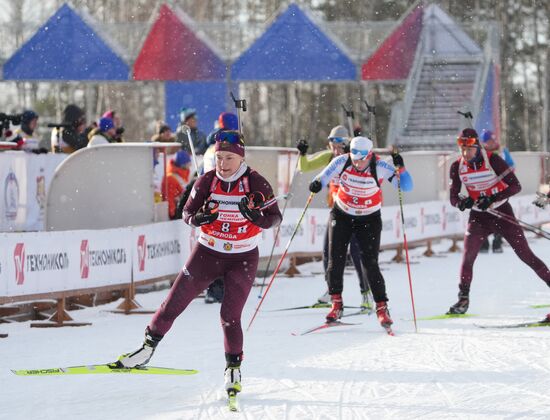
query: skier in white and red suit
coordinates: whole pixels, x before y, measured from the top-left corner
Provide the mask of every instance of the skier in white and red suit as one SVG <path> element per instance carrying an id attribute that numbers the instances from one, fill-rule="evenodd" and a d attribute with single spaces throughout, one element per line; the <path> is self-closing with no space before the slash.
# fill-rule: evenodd
<path id="1" fill-rule="evenodd" d="M 245 151 L 243 137 L 238 131 L 219 131 L 215 136 L 216 168 L 199 177 L 184 208 L 183 218 L 185 222 L 200 229 L 199 240 L 173 285 L 168 296 L 156 313 L 146 330 L 146 337 L 143 346 L 135 352 L 119 357 L 119 364 L 128 367 L 142 366 L 149 361 L 158 343 L 168 331 L 175 320 L 196 296 L 217 278 L 223 278 L 225 290 L 220 312 L 224 338 L 224 343 L 227 366 L 225 372 L 226 390 L 237 392 L 241 391 L 240 376 L 240 367 L 243 351 L 243 334 L 241 326 L 241 314 L 256 275 L 259 254 L 258 247 L 261 231 L 279 224 L 282 218 L 270 185 L 259 173 L 247 166 L 244 159 Z"/>
<path id="2" fill-rule="evenodd" d="M 449 308 L 449 314 L 464 314 L 469 308 L 469 295 L 474 263 L 484 239 L 489 235 L 495 233 L 501 234 L 508 242 L 521 260 L 532 268 L 535 273 L 550 287 L 550 270 L 530 249 L 522 229 L 519 224 L 514 222 L 516 219 L 508 198 L 520 192 L 521 186 L 511 167 L 497 154 L 485 151 L 480 145 L 477 132 L 471 128 L 465 128 L 457 140 L 462 156 L 451 165 L 450 172 L 451 185 L 450 192 L 450 203 L 460 210 L 471 209 L 468 222 L 467 230 L 464 237 L 464 250 L 460 276 L 459 291 L 459 300 Z M 459 194 L 463 183 L 466 189 L 467 197 Z M 490 213 L 490 209 L 497 211 L 501 216 Z"/>
<path id="3" fill-rule="evenodd" d="M 382 228 L 382 220 L 381 216 L 382 198 L 381 182 L 386 178 L 393 186 L 398 187 L 398 178 L 396 174 L 396 167 L 399 174 L 402 191 L 410 191 L 413 187 L 412 177 L 405 169 L 402 156 L 394 153 L 392 163 L 378 158 L 373 152 L 373 142 L 365 137 L 354 137 L 350 144 L 350 152 L 334 158 L 329 164 L 309 185 L 310 192 L 317 193 L 333 179 L 338 177 L 338 187 L 329 221 L 329 259 L 326 277 L 332 300 L 332 308 L 325 318 L 329 324 L 338 320 L 343 316 L 343 303 L 342 299 L 343 279 L 347 251 L 351 236 L 355 235 L 360 247 L 362 260 L 367 272 L 367 278 L 375 301 L 378 320 L 383 327 L 389 327 L 392 323 L 387 306 L 387 298 L 384 279 L 380 271 L 378 261 Z"/>

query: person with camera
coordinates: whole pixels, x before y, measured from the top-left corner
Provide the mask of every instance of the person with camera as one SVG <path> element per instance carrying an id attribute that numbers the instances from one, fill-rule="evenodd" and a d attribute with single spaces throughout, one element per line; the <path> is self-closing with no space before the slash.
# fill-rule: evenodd
<path id="1" fill-rule="evenodd" d="M 21 122 L 20 126 L 16 131 L 18 136 L 22 138 L 23 142 L 21 146 L 21 150 L 36 152 L 41 153 L 39 152 L 40 148 L 39 145 L 40 139 L 37 137 L 35 137 L 35 131 L 37 127 L 39 117 L 37 113 L 32 110 L 25 110 L 21 115 Z"/>
<path id="2" fill-rule="evenodd" d="M 198 124 L 197 111 L 192 108 L 187 108 L 183 107 L 180 112 L 180 123 L 177 129 L 176 136 L 178 142 L 182 144 L 182 149 L 190 153 L 191 153 L 187 131 L 189 128 L 189 134 L 191 138 L 196 155 L 203 155 L 207 149 L 206 136 L 203 132 L 198 129 Z"/>
<path id="3" fill-rule="evenodd" d="M 404 191 L 411 191 L 413 187 L 412 178 L 405 168 L 402 156 L 396 153 L 392 155 L 393 164 L 381 159 L 373 153 L 373 142 L 368 138 L 360 136 L 353 138 L 350 144 L 350 152 L 337 157 L 310 183 L 309 190 L 313 193 L 318 193 L 334 179 L 338 181 L 338 188 L 334 198 L 334 205 L 330 213 L 328 243 L 329 241 L 329 259 L 326 277 L 333 306 L 325 318 L 328 323 L 339 320 L 343 316 L 344 308 L 342 297 L 343 287 L 343 278 L 348 246 L 354 234 L 359 244 L 362 262 L 366 268 L 367 279 L 375 301 L 377 318 L 383 328 L 389 328 L 393 322 L 388 311 L 385 283 L 378 264 L 382 226 L 381 212 L 382 200 L 381 182 L 386 178 L 395 188 L 399 186 Z"/>
<path id="4" fill-rule="evenodd" d="M 276 203 L 266 208 L 262 204 L 273 197 L 272 188 L 265 178 L 246 164 L 243 136 L 238 131 L 220 131 L 215 137 L 216 168 L 199 177 L 195 183 L 184 209 L 184 221 L 200 230 L 198 241 L 182 270 L 177 277 L 166 299 L 157 311 L 146 329 L 144 343 L 138 350 L 121 356 L 117 362 L 124 367 L 142 366 L 148 363 L 158 344 L 171 328 L 174 321 L 186 308 L 192 300 L 216 278 L 223 277 L 225 288 L 220 314 L 223 331 L 226 363 L 225 376 L 225 386 L 228 394 L 241 392 L 241 375 L 240 368 L 243 355 L 243 334 L 241 326 L 241 315 L 256 275 L 259 255 L 258 244 L 262 230 L 273 227 L 281 222 L 282 216 Z"/>
<path id="5" fill-rule="evenodd" d="M 550 287 L 550 269 L 531 251 L 520 224 L 514 223 L 516 219 L 508 199 L 521 191 L 520 183 L 511 167 L 497 154 L 486 151 L 480 143 L 476 130 L 467 127 L 461 133 L 457 141 L 462 156 L 451 165 L 450 172 L 451 185 L 450 190 L 450 203 L 461 211 L 470 210 L 467 228 L 464 238 L 464 249 L 460 275 L 458 301 L 449 308 L 448 314 L 465 314 L 469 307 L 470 288 L 473 276 L 473 266 L 482 244 L 486 237 L 493 233 L 499 234 L 507 240 L 518 257 L 525 263 Z M 463 184 L 467 190 L 467 196 L 459 194 Z"/>
<path id="6" fill-rule="evenodd" d="M 348 141 L 348 131 L 343 125 L 338 125 L 333 127 L 328 137 L 328 142 L 327 149 L 312 155 L 307 155 L 309 145 L 307 141 L 303 139 L 298 141 L 297 148 L 300 153 L 298 168 L 301 172 L 307 172 L 324 169 L 332 160 L 346 152 L 346 144 Z M 361 308 L 366 311 L 372 310 L 372 301 L 370 290 L 366 276 L 366 270 L 361 261 L 361 257 L 360 248 L 355 236 L 353 234 L 350 243 L 350 255 L 356 271 L 359 282 L 362 300 Z M 339 184 L 337 178 L 330 180 L 327 198 L 328 207 L 332 208 Z M 327 272 L 329 256 L 329 245 L 328 234 L 330 226 L 327 226 L 324 239 L 323 248 L 323 261 L 324 271 Z M 318 298 L 318 304 L 330 304 L 330 295 L 328 289 L 322 296 Z"/>
<path id="7" fill-rule="evenodd" d="M 119 115 L 116 111 L 112 110 L 107 110 L 102 116 L 102 118 L 109 118 L 113 121 L 115 128 L 115 132 L 112 137 L 115 143 L 120 143 L 124 142 L 123 137 L 124 131 L 125 133 L 125 128 L 123 127 L 122 122 Z"/>
<path id="8" fill-rule="evenodd" d="M 86 127 L 86 120 L 84 112 L 81 108 L 74 104 L 70 104 L 65 107 L 61 124 L 52 124 L 47 126 L 53 126 L 51 137 L 51 148 L 54 153 L 71 153 L 87 146 L 88 140 L 87 136 L 83 133 Z"/>

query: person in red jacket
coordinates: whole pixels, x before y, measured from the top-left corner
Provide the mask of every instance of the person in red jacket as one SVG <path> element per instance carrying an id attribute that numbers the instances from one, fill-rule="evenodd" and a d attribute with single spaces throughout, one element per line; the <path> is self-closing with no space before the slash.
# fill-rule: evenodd
<path id="1" fill-rule="evenodd" d="M 220 131 L 216 137 L 216 168 L 198 178 L 184 207 L 184 222 L 199 229 L 199 238 L 189 257 L 175 281 L 166 299 L 157 311 L 146 329 L 143 345 L 137 351 L 119 356 L 118 365 L 125 367 L 139 367 L 148 363 L 160 341 L 172 326 L 174 321 L 187 307 L 196 296 L 218 277 L 223 277 L 225 288 L 220 311 L 221 323 L 224 335 L 224 347 L 226 360 L 225 387 L 230 395 L 241 391 L 241 374 L 240 369 L 243 353 L 243 332 L 241 326 L 241 315 L 256 275 L 259 256 L 258 245 L 262 230 L 273 227 L 281 222 L 282 217 L 276 201 L 271 205 L 263 205 L 274 197 L 272 188 L 266 179 L 246 164 L 244 159 L 245 151 L 242 135 L 236 131 Z M 188 351 L 194 351 L 191 345 Z"/>
<path id="2" fill-rule="evenodd" d="M 189 182 L 191 159 L 188 153 L 184 151 L 178 151 L 173 159 L 168 162 L 167 169 L 167 175 L 162 179 L 161 191 L 166 195 L 166 199 L 168 202 L 170 219 L 176 219 L 176 211 L 179 199 L 183 193 L 186 186 Z"/>
<path id="3" fill-rule="evenodd" d="M 485 151 L 480 144 L 477 133 L 474 129 L 468 128 L 463 130 L 457 141 L 461 152 L 461 157 L 451 165 L 450 172 L 451 185 L 450 192 L 450 203 L 461 211 L 471 209 L 464 239 L 464 251 L 460 277 L 458 301 L 450 307 L 448 314 L 465 314 L 469 306 L 469 295 L 473 274 L 473 265 L 484 240 L 489 234 L 497 233 L 507 240 L 518 257 L 525 263 L 550 287 L 550 270 L 530 249 L 522 229 L 517 223 L 511 206 L 508 201 L 510 197 L 520 192 L 521 186 L 513 171 L 501 157 L 494 153 Z M 463 183 L 467 192 L 466 196 L 459 194 Z"/>

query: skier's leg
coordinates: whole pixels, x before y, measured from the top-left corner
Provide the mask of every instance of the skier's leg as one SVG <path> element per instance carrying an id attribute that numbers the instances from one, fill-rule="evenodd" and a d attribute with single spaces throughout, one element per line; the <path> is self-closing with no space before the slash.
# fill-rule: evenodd
<path id="1" fill-rule="evenodd" d="M 259 255 L 258 248 L 241 254 L 232 255 L 233 259 L 224 264 L 225 271 L 224 280 L 225 289 L 220 311 L 221 322 L 224 334 L 224 346 L 226 354 L 237 355 L 242 354 L 243 340 L 243 334 L 241 324 L 241 315 L 255 278 L 257 269 Z"/>
<path id="2" fill-rule="evenodd" d="M 354 233 L 361 250 L 362 262 L 366 269 L 367 279 L 374 298 L 375 302 L 384 302 L 388 300 L 386 295 L 385 282 L 379 268 L 378 259 L 380 247 L 380 242 L 382 226 L 382 221 L 379 213 L 376 215 L 372 215 L 363 221 L 354 223 Z"/>
<path id="3" fill-rule="evenodd" d="M 540 278 L 550 287 L 550 271 L 543 261 L 534 254 L 529 245 L 526 239 L 522 228 L 515 224 L 505 220 L 499 219 L 500 232 L 510 245 L 518 257 L 526 264 L 531 267 Z M 510 205 L 507 203 L 498 208 L 498 211 L 507 215 L 515 218 L 513 211 Z"/>
<path id="4" fill-rule="evenodd" d="M 361 254 L 361 249 L 359 244 L 356 238 L 354 233 L 352 233 L 350 244 L 350 252 L 353 263 L 358 277 L 360 288 L 362 294 L 367 293 L 370 289 L 368 283 L 366 275 L 366 269 L 362 261 Z"/>
<path id="5" fill-rule="evenodd" d="M 327 273 L 328 264 L 329 258 L 329 238 L 330 216 L 326 228 L 323 245 L 323 262 L 324 272 Z M 323 304 L 330 303 L 330 295 L 328 291 L 328 282 L 327 284 L 327 288 L 324 294 L 318 298 L 317 303 Z M 326 282 L 326 277 L 325 280 Z"/>
<path id="6" fill-rule="evenodd" d="M 153 317 L 149 327 L 152 333 L 163 336 L 171 327 L 175 319 L 183 312 L 190 302 L 216 278 L 223 275 L 223 265 L 217 257 L 209 252 L 199 244 L 193 250 L 188 260 L 177 277 L 167 297 L 156 312 Z"/>
<path id="7" fill-rule="evenodd" d="M 341 294 L 343 290 L 343 278 L 347 253 L 352 231 L 351 224 L 351 217 L 334 208 L 330 214 L 329 239 L 329 259 L 326 276 L 330 294 Z"/>

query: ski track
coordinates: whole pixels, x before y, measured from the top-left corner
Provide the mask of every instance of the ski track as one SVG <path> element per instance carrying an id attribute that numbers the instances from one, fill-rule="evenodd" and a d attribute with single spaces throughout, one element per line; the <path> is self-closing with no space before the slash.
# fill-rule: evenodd
<path id="1" fill-rule="evenodd" d="M 354 419 L 550 419 L 550 328 L 495 330 L 478 328 L 474 324 L 521 322 L 541 318 L 548 310 L 528 308 L 533 303 L 550 303 L 550 293 L 506 246 L 503 255 L 481 255 L 476 262 L 470 312 L 479 317 L 418 322 L 418 333 L 414 332 L 411 316 L 410 300 L 405 264 L 387 264 L 393 253 L 382 253 L 392 316 L 395 321 L 395 337 L 387 336 L 373 315 L 352 317 L 359 325 L 334 329 L 299 337 L 290 336 L 290 331 L 302 331 L 322 321 L 328 309 L 314 309 L 284 312 L 267 312 L 271 309 L 309 304 L 322 294 L 324 288 L 323 275 L 318 273 L 321 262 L 300 266 L 303 277 L 277 279 L 251 332 L 245 333 L 245 360 L 243 364 L 243 391 L 239 396 L 240 413 L 228 412 L 223 385 L 224 360 L 218 306 L 195 301 L 179 319 L 159 347 L 152 361 L 153 365 L 199 369 L 199 374 L 186 377 L 122 377 L 118 375 L 27 378 L 13 376 L 7 369 L 64 366 L 105 361 L 133 348 L 139 342 L 150 316 L 123 317 L 105 312 L 119 303 L 73 312 L 75 319 L 94 322 L 91 327 L 44 330 L 30 329 L 27 323 L 0 324 L 0 331 L 10 333 L 9 337 L 0 341 L 0 419 L 92 419 L 101 418 L 162 420 L 191 419 L 207 420 Z M 417 263 L 411 267 L 418 317 L 444 313 L 456 298 L 460 254 L 445 254 L 443 258 L 431 259 L 421 256 L 423 249 L 413 249 L 411 255 Z M 346 270 L 344 300 L 347 305 L 359 305 L 358 281 Z M 144 307 L 156 308 L 166 296 L 166 291 L 137 296 Z M 535 252 L 549 264 L 550 242 L 530 239 Z M 258 301 L 254 289 L 243 314 L 243 325 L 247 322 Z M 448 248 L 449 242 L 434 246 L 441 250 Z"/>

